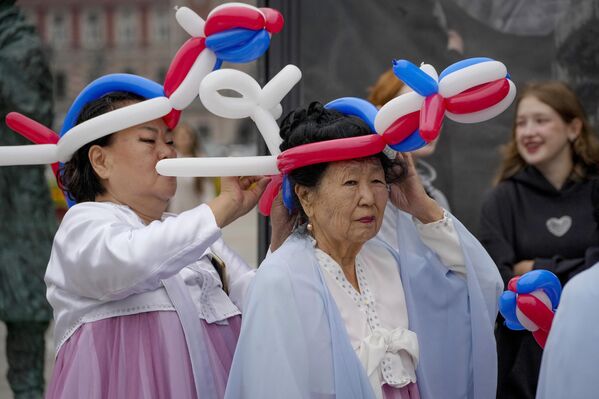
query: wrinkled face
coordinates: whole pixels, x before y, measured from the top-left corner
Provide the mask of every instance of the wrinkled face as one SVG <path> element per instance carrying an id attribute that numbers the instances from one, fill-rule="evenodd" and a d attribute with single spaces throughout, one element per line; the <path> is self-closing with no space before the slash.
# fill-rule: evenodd
<path id="1" fill-rule="evenodd" d="M 310 203 L 303 207 L 315 229 L 330 242 L 340 242 L 355 244 L 362 244 L 376 235 L 381 227 L 384 211 L 388 198 L 388 192 L 383 168 L 379 159 L 370 158 L 365 160 L 345 161 L 331 163 L 325 172 L 319 185 L 310 191 L 307 202 Z"/>
<path id="2" fill-rule="evenodd" d="M 100 176 L 105 179 L 104 185 L 117 199 L 126 204 L 147 200 L 156 200 L 167 202 L 174 194 L 176 190 L 176 178 L 161 176 L 156 172 L 155 167 L 159 160 L 177 157 L 174 149 L 172 133 L 167 128 L 162 119 L 158 119 L 129 128 L 114 134 L 111 144 L 102 148 L 105 152 L 105 176 Z"/>
<path id="3" fill-rule="evenodd" d="M 574 140 L 579 133 L 572 124 L 567 124 L 555 110 L 535 97 L 530 96 L 523 98 L 520 102 L 517 110 L 515 136 L 518 151 L 526 163 L 538 167 L 543 167 L 555 162 L 571 159 L 572 153 L 569 141 Z"/>

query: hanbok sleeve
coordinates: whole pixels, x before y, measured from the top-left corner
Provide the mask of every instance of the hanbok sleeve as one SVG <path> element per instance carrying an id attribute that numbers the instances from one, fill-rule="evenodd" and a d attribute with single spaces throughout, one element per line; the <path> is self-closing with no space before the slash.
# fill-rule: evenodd
<path id="1" fill-rule="evenodd" d="M 155 221 L 141 228 L 134 226 L 109 206 L 100 206 L 82 203 L 70 209 L 56 235 L 52 253 L 46 276 L 46 281 L 81 296 L 104 300 L 111 300 L 123 298 L 135 293 L 153 290 L 160 286 L 161 280 L 173 276 L 186 266 L 198 259 L 221 235 L 211 210 L 206 204 L 183 213 L 177 217 L 170 217 L 162 221 Z"/>
<path id="2" fill-rule="evenodd" d="M 559 399 L 563 398 L 582 399 L 596 397 L 599 390 L 599 380 L 597 376 L 597 362 L 599 358 L 599 320 L 596 309 L 599 302 L 599 263 L 570 280 L 564 289 L 559 306 L 556 312 L 544 351 L 542 361 L 536 399 Z"/>
<path id="3" fill-rule="evenodd" d="M 229 290 L 229 296 L 232 302 L 243 312 L 243 308 L 248 288 L 257 271 L 249 265 L 231 248 L 220 238 L 211 246 L 211 250 L 224 261 Z"/>
<path id="4" fill-rule="evenodd" d="M 262 265 L 250 290 L 249 298 L 244 315 L 244 319 L 225 394 L 226 399 L 256 398 L 271 399 L 279 398 L 300 399 L 311 397 L 305 395 L 310 386 L 310 370 L 308 356 L 310 349 L 304 339 L 302 321 L 299 316 L 291 282 L 281 265 Z"/>

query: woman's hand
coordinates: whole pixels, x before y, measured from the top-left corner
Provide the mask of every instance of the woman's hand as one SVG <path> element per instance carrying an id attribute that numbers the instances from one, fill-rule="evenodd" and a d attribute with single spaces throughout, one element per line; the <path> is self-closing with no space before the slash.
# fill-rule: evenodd
<path id="1" fill-rule="evenodd" d="M 222 228 L 248 212 L 255 206 L 270 180 L 270 177 L 256 176 L 248 176 L 244 177 L 221 177 L 221 193 L 213 200 L 208 204 L 211 208 L 213 212 L 218 226 Z"/>
<path id="2" fill-rule="evenodd" d="M 292 232 L 297 213 L 290 213 L 288 209 L 285 206 L 282 199 L 282 193 L 279 192 L 272 205 L 270 214 L 271 232 L 271 239 L 270 248 L 272 253 L 282 245 Z"/>
<path id="3" fill-rule="evenodd" d="M 528 272 L 533 270 L 534 261 L 532 260 L 524 260 L 517 263 L 513 266 L 513 274 L 517 276 L 522 275 Z"/>
<path id="4" fill-rule="evenodd" d="M 399 209 L 410 214 L 425 224 L 437 221 L 443 219 L 443 209 L 433 199 L 429 197 L 424 188 L 416 171 L 413 159 L 410 153 L 397 153 L 396 159 L 403 159 L 407 168 L 407 174 L 405 178 L 399 182 L 390 184 L 390 200 Z M 393 168 L 400 168 L 399 164 Z"/>

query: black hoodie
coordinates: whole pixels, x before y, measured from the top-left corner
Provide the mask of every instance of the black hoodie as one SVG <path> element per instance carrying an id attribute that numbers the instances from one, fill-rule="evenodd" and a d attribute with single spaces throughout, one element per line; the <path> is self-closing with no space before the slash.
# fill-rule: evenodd
<path id="1" fill-rule="evenodd" d="M 502 182 L 488 195 L 482 209 L 479 238 L 497 265 L 506 285 L 513 276 L 512 267 L 521 260 L 534 260 L 534 268 L 546 269 L 555 273 L 563 284 L 576 274 L 592 265 L 590 258 L 599 246 L 599 229 L 595 214 L 599 211 L 599 180 L 590 178 L 579 183 L 568 179 L 560 190 L 551 185 L 537 169 L 529 165 L 512 177 Z"/>
<path id="2" fill-rule="evenodd" d="M 482 209 L 479 239 L 497 265 L 506 285 L 513 276 L 512 266 L 523 260 L 534 260 L 533 267 L 551 270 L 565 283 L 573 276 L 599 261 L 599 181 L 595 178 L 577 182 L 569 179 L 559 191 L 550 184 L 540 172 L 532 166 L 528 166 L 514 176 L 500 183 L 487 197 Z M 535 397 L 542 351 L 528 331 L 512 331 L 503 326 L 501 318 L 497 333 L 498 355 L 498 399 L 514 398 L 531 399 Z"/>

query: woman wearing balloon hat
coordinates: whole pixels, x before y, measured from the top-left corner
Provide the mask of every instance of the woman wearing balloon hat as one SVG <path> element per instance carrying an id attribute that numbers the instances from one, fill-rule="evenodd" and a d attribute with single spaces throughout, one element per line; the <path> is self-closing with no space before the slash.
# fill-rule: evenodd
<path id="1" fill-rule="evenodd" d="M 261 266 L 252 287 L 225 398 L 449 398 L 466 397 L 489 398 L 494 395 L 496 374 L 493 329 L 498 296 L 502 289 L 500 277 L 492 261 L 480 245 L 455 218 L 441 208 L 423 189 L 409 155 L 387 156 L 382 135 L 373 134 L 372 120 L 365 121 L 375 106 L 355 100 L 334 102 L 324 107 L 317 102 L 289 114 L 281 124 L 282 152 L 278 159 L 279 170 L 283 173 L 282 195 L 287 207 L 297 210 L 297 222 L 293 233 L 280 248 L 268 256 Z"/>
<path id="2" fill-rule="evenodd" d="M 521 93 L 516 103 L 516 114 L 511 138 L 506 147 L 497 185 L 489 195 L 482 209 L 480 228 L 481 241 L 495 261 L 506 284 L 511 278 L 535 269 L 546 269 L 556 273 L 563 285 L 574 275 L 588 267 L 589 248 L 599 242 L 599 234 L 593 217 L 592 188 L 598 175 L 599 147 L 596 136 L 591 130 L 583 109 L 574 92 L 561 82 L 545 82 L 528 85 Z M 502 324 L 497 330 L 499 366 L 498 398 L 534 398 L 536 390 L 542 351 L 529 332 L 510 330 Z"/>

